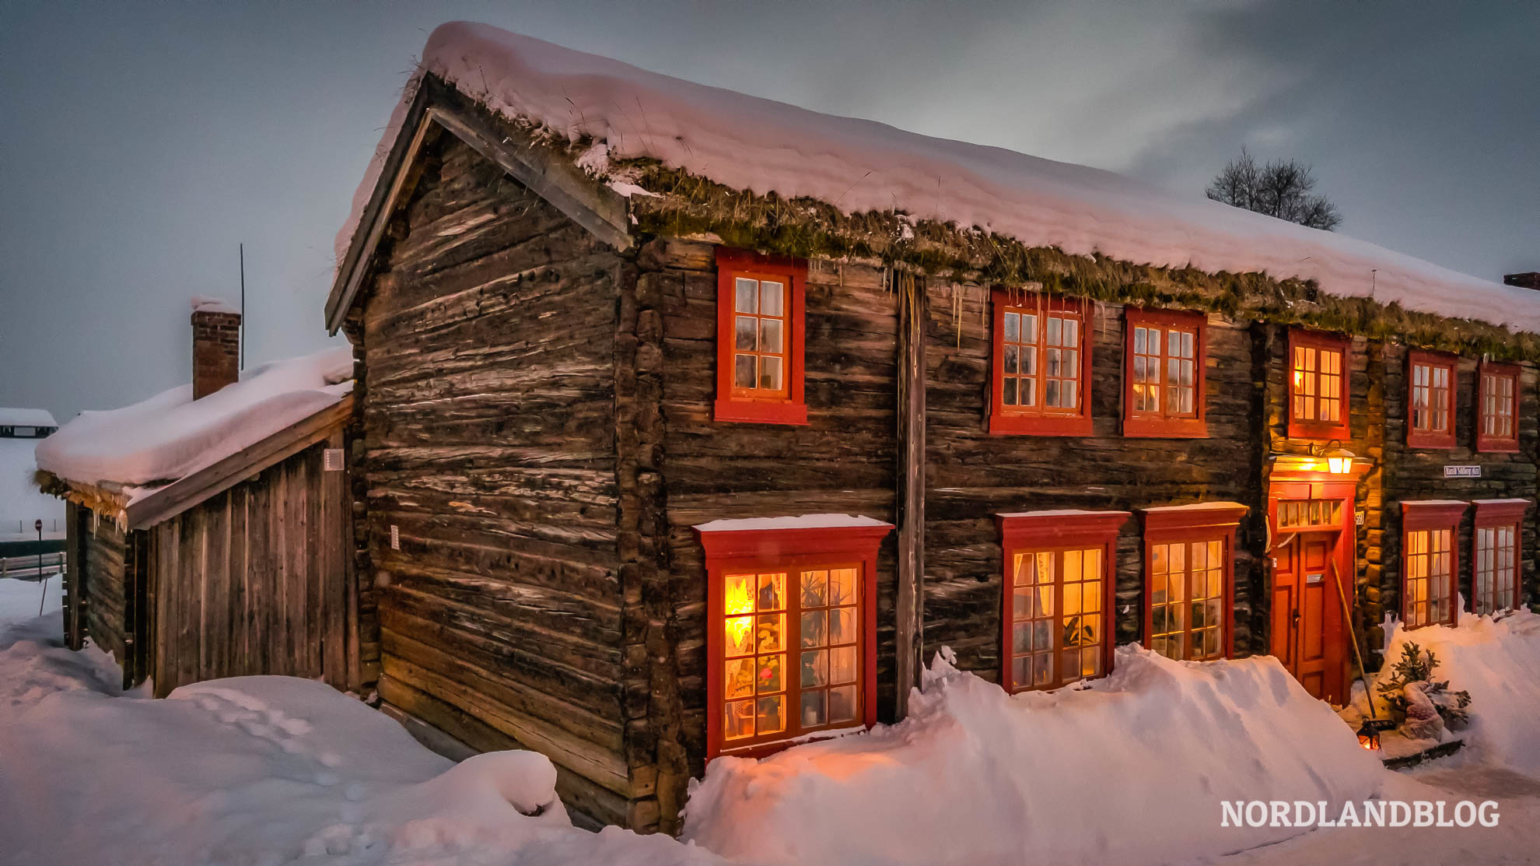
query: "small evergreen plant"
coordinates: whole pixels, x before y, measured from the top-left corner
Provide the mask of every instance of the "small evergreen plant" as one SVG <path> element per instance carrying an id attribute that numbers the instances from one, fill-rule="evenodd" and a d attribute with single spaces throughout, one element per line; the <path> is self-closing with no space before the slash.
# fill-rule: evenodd
<path id="1" fill-rule="evenodd" d="M 1424 653 L 1416 643 L 1408 642 L 1403 644 L 1401 658 L 1391 666 L 1392 676 L 1378 685 L 1378 690 L 1386 700 L 1393 718 L 1398 724 L 1405 721 L 1408 703 L 1403 693 L 1404 687 L 1413 682 L 1426 683 L 1424 691 L 1432 701 L 1447 726 L 1454 728 L 1462 727 L 1468 720 L 1466 709 L 1471 700 L 1468 690 L 1450 691 L 1448 681 L 1433 681 L 1432 675 L 1439 662 L 1431 650 Z"/>

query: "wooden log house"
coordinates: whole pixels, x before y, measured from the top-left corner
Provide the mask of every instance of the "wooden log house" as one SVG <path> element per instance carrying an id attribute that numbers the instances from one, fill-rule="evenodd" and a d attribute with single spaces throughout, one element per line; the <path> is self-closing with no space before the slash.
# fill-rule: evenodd
<path id="1" fill-rule="evenodd" d="M 1360 664 L 1376 669 L 1386 613 L 1413 627 L 1452 621 L 1459 603 L 1484 614 L 1531 603 L 1535 586 L 1536 336 L 1491 322 L 1416 311 L 1310 279 L 1153 266 L 1088 255 L 894 211 L 845 213 L 837 202 L 748 191 L 645 155 L 595 173 L 593 140 L 512 109 L 579 80 L 542 77 L 541 57 L 603 78 L 629 107 L 628 76 L 693 94 L 701 88 L 490 29 L 455 23 L 436 32 L 363 190 L 325 315 L 355 346 L 359 571 L 378 591 L 384 706 L 431 741 L 482 750 L 525 746 L 551 756 L 568 807 L 599 822 L 676 833 L 687 784 L 716 755 L 759 755 L 807 738 L 900 717 L 921 663 L 945 645 L 960 665 L 1013 691 L 1056 687 L 1107 673 L 1115 646 L 1135 642 L 1175 659 L 1207 660 L 1272 653 L 1316 696 L 1340 704 Z M 713 90 L 698 105 L 770 114 L 787 108 Z M 1514 292 L 1502 301 L 1540 309 L 1540 297 Z M 452 71 L 489 69 L 475 82 Z"/>
<path id="2" fill-rule="evenodd" d="M 337 688 L 365 692 L 377 666 L 370 657 L 372 623 L 351 575 L 352 496 L 345 452 L 353 409 L 351 395 L 337 395 L 242 447 L 232 447 L 225 437 L 193 445 L 173 441 L 173 449 L 202 448 L 197 471 L 147 484 L 81 476 L 67 456 L 40 456 L 42 487 L 66 500 L 65 641 L 78 650 L 88 640 L 113 656 L 122 669 L 124 689 L 152 680 L 154 696 L 163 697 L 181 685 L 222 677 L 271 674 L 323 679 Z M 239 314 L 217 309 L 194 309 L 194 405 L 225 388 L 254 388 L 250 382 L 236 386 Z M 68 423 L 59 434 L 64 452 L 100 434 L 154 440 L 157 432 L 127 428 L 135 419 L 77 432 L 71 426 L 88 420 Z M 170 428 L 188 419 L 167 410 L 165 422 L 153 417 L 140 423 Z M 245 398 L 225 392 L 225 403 L 234 411 Z M 284 411 L 281 404 L 269 403 L 258 415 Z M 160 438 L 174 440 L 180 431 L 167 429 Z M 258 416 L 249 425 L 272 424 Z"/>

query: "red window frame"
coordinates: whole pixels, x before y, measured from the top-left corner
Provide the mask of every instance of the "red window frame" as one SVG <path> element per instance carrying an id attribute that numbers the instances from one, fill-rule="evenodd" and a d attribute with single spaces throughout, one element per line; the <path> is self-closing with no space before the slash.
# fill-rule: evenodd
<path id="1" fill-rule="evenodd" d="M 1454 624 L 1456 617 L 1455 599 L 1458 581 L 1459 522 L 1467 507 L 1465 502 L 1441 501 L 1402 501 L 1403 516 L 1401 559 L 1401 617 L 1403 626 L 1409 630 L 1437 624 Z M 1441 599 L 1434 599 L 1436 556 L 1448 555 L 1447 585 Z M 1414 580 L 1427 581 L 1426 598 L 1412 599 L 1411 585 Z M 1413 548 L 1413 533 L 1430 532 L 1426 544 Z M 1440 550 L 1435 532 L 1448 532 L 1447 549 Z M 1425 608 L 1426 620 L 1413 621 L 1414 608 Z M 1426 557 L 1426 568 L 1418 565 Z M 1442 614 L 1435 617 L 1441 607 Z"/>
<path id="2" fill-rule="evenodd" d="M 1196 312 L 1126 307 L 1125 312 L 1125 352 L 1123 410 L 1123 433 L 1132 438 L 1205 438 L 1208 434 L 1206 420 L 1206 315 Z M 1187 412 L 1170 409 L 1168 385 L 1172 361 L 1192 363 L 1193 410 Z M 1155 367 L 1155 381 L 1148 386 L 1154 389 L 1155 410 L 1139 409 L 1141 383 L 1136 375 L 1141 359 L 1152 359 Z M 1174 333 L 1191 333 L 1191 358 L 1170 355 L 1169 334 Z M 1159 330 L 1159 345 L 1153 353 L 1145 343 L 1145 352 L 1138 352 L 1137 329 Z"/>
<path id="3" fill-rule="evenodd" d="M 808 424 L 804 382 L 806 262 L 799 259 L 764 255 L 749 251 L 716 247 L 716 260 L 718 275 L 717 312 L 717 394 L 713 409 L 713 420 L 722 421 L 794 425 Z M 782 316 L 766 316 L 783 320 L 782 346 L 784 353 L 783 388 L 776 390 L 739 388 L 733 384 L 737 351 L 735 347 L 736 305 L 736 281 L 739 277 L 782 281 L 787 286 L 783 295 Z"/>
<path id="4" fill-rule="evenodd" d="M 1457 356 L 1444 353 L 1410 349 L 1407 358 L 1406 375 L 1407 385 L 1405 419 L 1406 425 L 1406 445 L 1411 448 L 1434 449 L 1455 448 L 1456 395 L 1458 384 Z M 1421 419 L 1416 409 L 1422 390 L 1427 392 L 1428 410 Z M 1438 379 L 1444 378 L 1444 386 L 1440 387 Z"/>
<path id="5" fill-rule="evenodd" d="M 996 288 L 992 292 L 991 409 L 987 431 L 999 435 L 1088 436 L 1092 433 L 1090 394 L 1093 337 L 1091 304 L 1083 300 Z M 1029 314 L 1037 317 L 1036 339 L 1030 344 L 1016 342 L 1011 345 L 1033 345 L 1033 374 L 1035 406 L 1007 405 L 1005 398 L 1007 349 L 1006 322 L 1008 313 Z M 1048 345 L 1048 317 L 1075 320 L 1078 338 L 1074 368 L 1078 406 L 1072 411 L 1044 405 L 1049 379 L 1064 382 L 1068 376 L 1049 377 L 1047 360 L 1050 350 L 1070 348 Z"/>
<path id="6" fill-rule="evenodd" d="M 1478 452 L 1509 453 L 1519 452 L 1520 368 L 1515 365 L 1482 362 L 1479 368 L 1478 400 L 1476 426 L 1476 447 Z M 1505 436 L 1488 432 L 1488 420 L 1491 411 L 1495 411 L 1500 405 L 1506 405 L 1510 435 Z M 1505 379 L 1512 391 L 1507 400 L 1502 400 L 1501 394 L 1494 394 L 1492 389 Z"/>
<path id="7" fill-rule="evenodd" d="M 1234 567 L 1238 524 L 1249 508 L 1239 503 L 1208 503 L 1198 507 L 1158 508 L 1144 510 L 1144 637 L 1149 648 L 1155 651 L 1155 615 L 1156 576 L 1155 548 L 1160 545 L 1182 544 L 1184 585 L 1181 659 L 1190 660 L 1213 660 L 1232 657 L 1234 635 Z M 1191 608 L 1193 595 L 1191 549 L 1195 543 L 1220 542 L 1222 560 L 1219 646 L 1217 651 L 1207 651 L 1199 658 L 1192 658 L 1193 613 Z M 1211 628 L 1207 622 L 1208 610 L 1205 606 L 1205 629 Z M 1205 594 L 1204 599 L 1216 597 Z"/>
<path id="8" fill-rule="evenodd" d="M 1351 376 L 1351 340 L 1345 336 L 1295 328 L 1289 331 L 1287 367 L 1288 373 L 1288 434 L 1290 438 L 1313 439 L 1346 439 L 1350 437 Z M 1321 421 L 1317 418 L 1300 416 L 1301 400 L 1307 401 L 1311 407 L 1318 407 L 1322 376 L 1320 372 L 1319 355 L 1322 350 L 1340 353 L 1340 413 L 1337 421 Z M 1313 373 L 1302 371 L 1296 368 L 1298 352 L 1302 349 L 1313 349 L 1316 360 Z M 1310 387 L 1308 395 L 1297 393 L 1308 380 Z"/>
<path id="9" fill-rule="evenodd" d="M 1049 512 L 997 514 L 1003 557 L 1002 641 L 1000 683 L 1007 692 L 1058 688 L 1073 682 L 1107 675 L 1112 670 L 1115 618 L 1115 565 L 1117 536 L 1130 516 L 1128 512 Z M 1047 553 L 1061 554 L 1067 550 L 1100 550 L 1102 592 L 1097 599 L 1101 621 L 1099 672 L 1093 676 L 1066 679 L 1063 670 L 1063 646 L 1065 599 L 1063 573 L 1057 574 L 1052 588 L 1051 651 L 1053 678 L 1047 684 L 1019 683 L 1014 675 L 1016 614 L 1015 585 L 1012 565 L 1016 554 Z"/>
<path id="10" fill-rule="evenodd" d="M 705 554 L 707 574 L 707 760 L 726 754 L 756 758 L 787 747 L 806 733 L 790 706 L 800 695 L 800 683 L 793 689 L 790 660 L 800 652 L 798 618 L 791 603 L 796 597 L 790 572 L 857 567 L 858 598 L 857 725 L 868 728 L 876 722 L 876 666 L 877 660 L 876 575 L 879 546 L 894 527 L 884 523 L 841 527 L 712 530 L 710 523 L 696 528 Z M 782 731 L 728 745 L 724 733 L 726 698 L 727 647 L 726 579 L 729 574 L 745 571 L 766 572 L 774 570 L 787 571 L 786 629 L 782 638 L 786 645 L 782 677 L 786 678 L 786 722 Z M 812 733 L 845 730 L 841 725 L 816 726 Z"/>
<path id="11" fill-rule="evenodd" d="M 1523 520 L 1529 505 L 1527 500 L 1505 500 L 1487 501 L 1477 500 L 1475 504 L 1473 547 L 1471 559 L 1471 599 L 1472 611 L 1477 614 L 1491 614 L 1502 610 L 1520 608 L 1522 601 L 1522 576 Z M 1498 593 L 1496 584 L 1503 567 L 1501 557 L 1494 552 L 1491 563 L 1494 583 L 1492 605 L 1485 605 L 1481 583 L 1481 573 L 1484 569 L 1482 540 L 1483 530 L 1497 530 L 1510 529 L 1513 535 L 1512 560 L 1506 567 L 1511 585 L 1510 597 L 1503 599 Z"/>

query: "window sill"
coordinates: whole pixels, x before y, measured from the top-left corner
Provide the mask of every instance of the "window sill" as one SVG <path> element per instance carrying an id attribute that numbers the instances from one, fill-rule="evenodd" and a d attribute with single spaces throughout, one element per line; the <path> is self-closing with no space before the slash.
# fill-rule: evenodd
<path id="1" fill-rule="evenodd" d="M 1410 432 L 1407 437 L 1406 446 L 1413 449 L 1436 450 L 1448 450 L 1456 448 L 1455 435 L 1448 433 L 1422 433 Z"/>
<path id="2" fill-rule="evenodd" d="M 1507 440 L 1497 439 L 1485 440 L 1478 438 L 1476 450 L 1479 453 L 1519 453 L 1521 449 L 1517 440 Z"/>
<path id="3" fill-rule="evenodd" d="M 1205 419 L 1175 419 L 1126 417 L 1124 421 L 1123 436 L 1127 438 L 1201 439 L 1209 436 Z"/>
<path id="4" fill-rule="evenodd" d="M 1087 415 L 1071 416 L 1055 416 L 991 414 L 988 420 L 988 432 L 993 435 L 1021 435 L 1059 437 L 1087 437 L 1093 435 L 1092 419 Z"/>
<path id="5" fill-rule="evenodd" d="M 787 401 L 781 402 L 761 402 L 717 399 L 714 403 L 713 412 L 713 420 L 721 422 L 738 422 L 806 426 L 808 422 L 806 404 Z"/>
<path id="6" fill-rule="evenodd" d="M 1330 441 L 1339 440 L 1345 441 L 1351 438 L 1350 425 L 1346 423 L 1335 425 L 1324 425 L 1298 421 L 1290 418 L 1287 428 L 1287 437 L 1291 439 Z"/>

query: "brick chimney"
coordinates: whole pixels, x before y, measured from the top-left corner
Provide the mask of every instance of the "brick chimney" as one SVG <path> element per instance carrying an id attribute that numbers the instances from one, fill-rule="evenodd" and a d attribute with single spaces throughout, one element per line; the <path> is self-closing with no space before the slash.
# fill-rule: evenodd
<path id="1" fill-rule="evenodd" d="M 193 332 L 193 399 L 200 399 L 238 380 L 241 313 L 223 302 L 202 298 L 194 298 L 191 321 Z"/>
<path id="2" fill-rule="evenodd" d="M 1508 285 L 1535 290 L 1540 290 L 1540 272 L 1530 272 L 1526 273 L 1509 274 L 1504 276 L 1504 283 Z"/>

